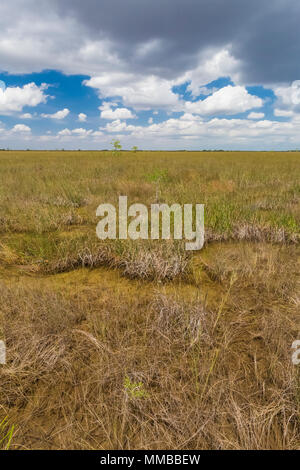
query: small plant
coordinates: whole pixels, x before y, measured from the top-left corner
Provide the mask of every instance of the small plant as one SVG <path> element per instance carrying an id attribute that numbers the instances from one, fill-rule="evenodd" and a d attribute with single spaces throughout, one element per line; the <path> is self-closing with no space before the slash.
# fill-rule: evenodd
<path id="1" fill-rule="evenodd" d="M 113 140 L 111 143 L 111 144 L 113 147 L 113 154 L 114 156 L 118 156 L 121 150 L 122 150 L 122 146 L 120 142 L 120 140 L 114 139 Z"/>
<path id="2" fill-rule="evenodd" d="M 0 423 L 0 450 L 8 450 L 10 446 L 14 431 L 14 425 L 10 426 L 9 423 L 7 416 Z"/>
<path id="3" fill-rule="evenodd" d="M 168 179 L 168 171 L 166 170 L 156 169 L 150 174 L 146 175 L 146 179 L 150 182 L 155 183 L 156 187 L 156 200 L 157 204 L 159 202 L 160 188 L 161 183 L 166 182 Z"/>
<path id="4" fill-rule="evenodd" d="M 127 376 L 125 376 L 124 383 L 124 387 L 128 397 L 131 399 L 139 399 L 146 398 L 149 396 L 148 395 L 144 388 L 144 384 L 141 382 L 132 382 L 131 379 Z"/>

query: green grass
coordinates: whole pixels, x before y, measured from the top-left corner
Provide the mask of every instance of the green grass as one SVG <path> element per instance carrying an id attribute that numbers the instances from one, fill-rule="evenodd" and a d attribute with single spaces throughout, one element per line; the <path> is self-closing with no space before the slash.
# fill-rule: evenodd
<path id="1" fill-rule="evenodd" d="M 206 222 L 207 226 L 218 231 L 231 230 L 234 225 L 241 222 L 273 225 L 295 231 L 299 228 L 300 188 L 299 184 L 300 170 L 300 157 L 298 153 L 216 153 L 123 153 L 117 158 L 113 158 L 110 153 L 92 152 L 2 152 L 0 156 L 0 195 L 1 231 L 44 232 L 59 230 L 69 223 L 67 216 L 73 215 L 78 217 L 78 225 L 95 223 L 95 208 L 104 201 L 116 202 L 119 195 L 126 193 L 131 201 L 139 200 L 147 204 L 155 201 L 156 183 L 149 180 L 149 175 L 163 174 L 168 176 L 160 180 L 161 198 L 164 202 L 193 203 L 205 203 L 207 207 Z"/>
<path id="2" fill-rule="evenodd" d="M 0 228 L 1 240 L 9 249 L 14 250 L 22 263 L 34 263 L 61 256 L 62 247 L 84 242 L 87 246 L 96 242 L 95 228 L 98 221 L 95 214 L 98 204 L 109 202 L 117 205 L 119 195 L 127 195 L 130 203 L 139 202 L 149 205 L 156 202 L 158 184 L 160 202 L 173 203 L 205 203 L 205 225 L 207 233 L 207 241 L 217 239 L 238 239 L 243 238 L 274 241 L 295 241 L 299 238 L 300 215 L 300 153 L 208 152 L 152 152 L 122 153 L 115 159 L 110 152 L 0 152 Z M 18 239 L 17 234 L 23 234 Z"/>
<path id="3" fill-rule="evenodd" d="M 7 415 L 0 423 L 0 450 L 9 450 L 13 436 L 14 432 L 14 425 L 11 426 L 8 420 Z"/>

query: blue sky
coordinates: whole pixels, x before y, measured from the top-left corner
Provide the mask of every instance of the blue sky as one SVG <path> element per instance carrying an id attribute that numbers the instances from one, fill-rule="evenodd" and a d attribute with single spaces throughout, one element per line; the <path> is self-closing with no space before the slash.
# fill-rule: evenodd
<path id="1" fill-rule="evenodd" d="M 278 0 L 272 7 L 268 1 L 255 2 L 251 5 L 233 0 L 228 0 L 226 10 L 221 0 L 201 1 L 187 0 L 182 18 L 175 14 L 178 0 L 164 0 L 164 3 L 129 0 L 126 5 L 119 0 L 97 2 L 89 0 L 84 5 L 76 0 L 47 4 L 48 15 L 44 15 L 45 0 L 13 0 L 0 8 L 0 148 L 32 149 L 80 148 L 93 149 L 110 148 L 112 139 L 120 139 L 125 149 L 136 145 L 142 149 L 196 149 L 211 148 L 265 150 L 293 149 L 300 147 L 300 86 L 297 60 L 294 54 L 300 44 L 291 29 L 300 10 L 298 2 Z M 142 20 L 143 29 L 138 21 L 133 32 L 131 13 Z M 169 14 L 170 24 L 161 22 L 162 9 Z M 272 17 L 274 31 L 270 30 L 269 21 Z M 279 22 L 281 26 L 277 34 L 276 26 Z M 237 18 L 230 15 L 233 10 Z"/>

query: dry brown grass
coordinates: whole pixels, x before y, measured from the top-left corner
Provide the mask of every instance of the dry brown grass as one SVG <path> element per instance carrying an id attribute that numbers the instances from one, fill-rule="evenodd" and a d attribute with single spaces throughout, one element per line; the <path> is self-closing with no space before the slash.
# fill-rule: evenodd
<path id="1" fill-rule="evenodd" d="M 54 261 L 40 265 L 40 271 L 52 274 L 70 271 L 80 267 L 96 268 L 101 266 L 105 266 L 114 269 L 119 269 L 123 275 L 131 279 L 151 280 L 168 281 L 176 279 L 186 279 L 190 272 L 190 265 L 191 255 L 183 250 L 181 245 L 176 244 L 171 240 L 163 243 L 153 242 L 117 243 L 101 242 L 86 244 L 85 247 L 80 246 L 68 248 L 64 245 L 61 250 L 61 257 L 57 251 Z"/>
<path id="2" fill-rule="evenodd" d="M 259 226 L 251 224 L 245 224 L 237 224 L 230 233 L 228 232 L 218 233 L 210 229 L 206 229 L 205 241 L 208 243 L 219 241 L 238 241 L 261 242 L 277 244 L 298 244 L 300 239 L 299 233 L 292 233 L 283 228 L 279 228 L 268 226 Z"/>
<path id="3" fill-rule="evenodd" d="M 99 277 L 99 283 L 82 285 L 80 278 L 71 290 L 64 290 L 66 275 L 59 285 L 24 278 L 18 285 L 1 285 L 3 326 L 9 353 L 7 366 L 0 369 L 1 379 L 0 394 L 3 411 L 16 426 L 12 448 L 93 449 L 296 449 L 300 443 L 299 408 L 299 369 L 291 364 L 290 348 L 299 331 L 295 258 L 298 253 L 274 247 L 230 245 L 222 251 L 224 260 L 220 259 L 221 248 L 208 251 L 204 263 L 219 275 L 212 282 L 203 271 L 200 287 L 166 286 L 156 284 L 132 284 L 130 293 L 126 287 L 112 295 L 116 283 L 104 283 L 105 271 Z M 124 384 L 125 377 L 140 393 L 129 393 Z"/>

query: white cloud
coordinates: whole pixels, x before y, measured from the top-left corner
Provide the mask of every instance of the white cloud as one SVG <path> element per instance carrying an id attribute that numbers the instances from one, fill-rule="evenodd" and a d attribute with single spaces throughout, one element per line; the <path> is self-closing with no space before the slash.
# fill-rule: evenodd
<path id="1" fill-rule="evenodd" d="M 127 131 L 134 128 L 134 126 L 128 126 L 123 120 L 123 122 L 119 119 L 115 120 L 110 123 L 106 124 L 107 125 L 103 128 L 99 128 L 102 130 L 106 130 L 105 131 L 114 133 L 118 132 Z"/>
<path id="2" fill-rule="evenodd" d="M 180 118 L 180 120 L 185 121 L 202 121 L 203 119 L 199 116 L 194 115 L 190 113 L 184 113 Z"/>
<path id="3" fill-rule="evenodd" d="M 290 85 L 286 85 L 274 87 L 273 90 L 277 98 L 275 104 L 274 115 L 278 117 L 290 117 L 296 119 L 300 112 L 300 80 L 296 80 Z"/>
<path id="4" fill-rule="evenodd" d="M 300 105 L 300 80 L 296 80 L 289 86 L 284 86 L 274 87 L 274 92 L 275 94 L 278 98 L 278 104 L 284 107 L 292 108 L 296 107 Z"/>
<path id="5" fill-rule="evenodd" d="M 153 137 L 157 135 L 164 136 L 173 136 L 175 139 L 180 134 L 184 135 L 189 134 L 199 133 L 199 126 L 203 126 L 203 121 L 199 116 L 195 116 L 191 114 L 186 113 L 179 118 L 172 118 L 157 124 L 152 123 L 148 126 L 132 125 L 127 125 L 127 123 L 123 121 L 117 120 L 107 124 L 102 130 L 111 133 L 121 133 L 125 132 L 137 137 L 149 136 Z"/>
<path id="6" fill-rule="evenodd" d="M 13 0 L 9 2 L 0 2 L 0 47 L 1 69 L 13 73 L 25 73 L 40 72 L 46 69 L 62 70 L 66 74 L 86 74 L 91 75 L 107 71 L 119 63 L 118 55 L 113 50 L 112 42 L 105 38 L 99 40 L 91 37 L 84 25 L 77 21 L 72 14 L 63 15 L 59 14 L 53 2 L 53 6 L 42 0 Z M 43 13 L 47 5 L 47 16 Z"/>
<path id="7" fill-rule="evenodd" d="M 29 126 L 22 124 L 17 124 L 12 128 L 11 132 L 16 133 L 24 133 L 26 134 L 31 132 L 31 128 Z"/>
<path id="8" fill-rule="evenodd" d="M 233 57 L 230 51 L 230 46 L 229 46 L 220 50 L 216 50 L 208 49 L 199 55 L 198 60 L 198 65 L 193 69 L 186 72 L 175 81 L 177 85 L 184 83 L 189 82 L 188 89 L 195 97 L 202 93 L 207 94 L 207 89 L 203 86 L 221 77 L 230 76 L 234 82 L 239 82 L 239 75 L 238 71 L 240 67 L 240 62 Z"/>
<path id="9" fill-rule="evenodd" d="M 114 73 L 101 75 L 92 77 L 90 80 L 86 80 L 84 84 L 98 90 L 100 98 L 115 97 L 121 97 L 125 106 L 128 106 L 138 110 L 149 110 L 153 108 L 166 108 L 170 110 L 180 110 L 182 106 L 177 95 L 171 90 L 174 82 L 154 75 L 148 76 L 144 76 L 128 73 L 116 72 Z"/>
<path id="10" fill-rule="evenodd" d="M 248 93 L 245 87 L 241 86 L 233 86 L 229 85 L 222 88 L 211 95 L 204 100 L 195 102 L 185 102 L 186 111 L 203 115 L 226 114 L 235 114 L 242 113 L 256 107 L 261 107 L 263 104 L 263 100 Z"/>
<path id="11" fill-rule="evenodd" d="M 98 130 L 100 131 L 95 131 L 94 130 L 93 135 L 95 138 L 102 137 L 104 135 L 102 131 Z"/>
<path id="12" fill-rule="evenodd" d="M 201 95 L 205 95 L 207 96 L 213 94 L 216 90 L 217 92 L 219 88 L 214 87 L 212 88 L 206 87 L 208 86 L 202 86 L 204 87 L 199 87 L 197 91 L 197 94 Z M 187 88 L 190 89 L 190 87 Z"/>
<path id="13" fill-rule="evenodd" d="M 274 111 L 274 115 L 277 117 L 293 117 L 294 113 L 292 110 L 287 110 L 275 108 Z"/>
<path id="14" fill-rule="evenodd" d="M 82 113 L 78 114 L 78 121 L 83 122 L 85 122 L 87 118 L 87 115 L 85 113 Z"/>
<path id="15" fill-rule="evenodd" d="M 42 114 L 42 117 L 47 118 L 61 120 L 68 116 L 70 112 L 70 110 L 66 108 L 62 109 L 64 110 L 60 110 L 53 114 Z"/>
<path id="16" fill-rule="evenodd" d="M 187 148 L 192 149 L 211 148 L 244 149 L 259 148 L 267 150 L 300 147 L 300 120 L 296 119 L 288 122 L 263 120 L 213 118 L 209 120 L 204 120 L 198 115 L 186 113 L 178 118 L 171 118 L 157 124 L 139 125 L 128 124 L 124 121 L 118 120 L 108 122 L 106 126 L 98 130 L 72 129 L 65 129 L 54 135 L 44 135 L 39 138 L 40 142 L 44 142 L 47 149 L 53 141 L 53 148 L 57 148 L 57 141 L 65 142 L 64 147 L 73 148 L 78 140 L 85 139 L 85 148 L 99 148 L 99 144 L 105 148 L 109 148 L 112 137 L 119 137 L 124 148 L 130 148 L 137 144 L 140 148 L 169 149 Z M 8 135 L 4 130 L 3 136 Z M 5 141 L 7 146 L 8 141 L 6 137 Z"/>
<path id="17" fill-rule="evenodd" d="M 89 136 L 93 133 L 93 130 L 89 130 L 82 128 L 78 128 L 71 130 L 67 128 L 64 129 L 58 132 L 57 136 L 62 137 L 69 137 L 73 136 L 81 138 L 85 138 Z"/>
<path id="18" fill-rule="evenodd" d="M 248 119 L 256 120 L 258 119 L 262 119 L 266 116 L 265 115 L 264 113 L 256 112 L 251 112 L 250 114 L 249 112 Z"/>
<path id="19" fill-rule="evenodd" d="M 254 121 L 243 119 L 236 119 L 214 118 L 208 121 L 204 121 L 198 116 L 187 113 L 178 118 L 171 118 L 157 124 L 151 124 L 147 126 L 135 125 L 128 125 L 124 122 L 117 120 L 111 123 L 107 124 L 103 130 L 109 133 L 118 133 L 120 139 L 130 145 L 138 139 L 141 145 L 148 146 L 146 145 L 156 146 L 169 144 L 169 148 L 178 148 L 178 146 L 184 146 L 184 142 L 190 140 L 199 143 L 199 148 L 207 147 L 208 148 L 215 147 L 226 148 L 241 147 L 255 145 L 265 146 L 268 143 L 272 147 L 278 143 L 287 142 L 292 146 L 296 142 L 300 142 L 300 121 L 288 122 L 282 122 L 266 120 Z"/>
<path id="20" fill-rule="evenodd" d="M 113 104 L 108 102 L 103 102 L 102 106 L 98 107 L 101 111 L 100 117 L 103 119 L 113 120 L 120 119 L 132 119 L 137 117 L 128 109 L 126 108 L 120 108 L 112 109 L 111 106 L 115 104 Z"/>
<path id="21" fill-rule="evenodd" d="M 72 130 L 72 134 L 74 134 L 80 137 L 85 137 L 89 136 L 93 132 L 92 130 L 88 130 L 83 128 L 75 128 L 77 129 Z"/>
<path id="22" fill-rule="evenodd" d="M 72 135 L 72 131 L 67 128 L 64 129 L 58 132 L 58 135 L 61 136 L 68 136 Z"/>
<path id="23" fill-rule="evenodd" d="M 20 116 L 22 119 L 32 119 L 33 117 L 31 113 L 25 113 Z"/>
<path id="24" fill-rule="evenodd" d="M 14 112 L 18 112 L 22 111 L 25 106 L 34 107 L 42 103 L 46 103 L 47 97 L 44 93 L 45 88 L 46 90 L 46 84 L 39 87 L 33 82 L 20 87 L 8 87 L 4 90 L 0 87 L 0 113 L 5 114 L 9 114 Z"/>

